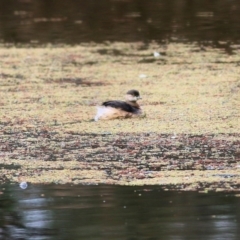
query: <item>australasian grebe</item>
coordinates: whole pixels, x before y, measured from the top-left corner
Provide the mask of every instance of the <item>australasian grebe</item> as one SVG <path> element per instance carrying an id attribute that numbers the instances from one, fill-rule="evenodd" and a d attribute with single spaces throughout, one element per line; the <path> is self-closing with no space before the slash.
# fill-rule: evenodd
<path id="1" fill-rule="evenodd" d="M 117 100 L 103 102 L 102 105 L 97 107 L 97 113 L 94 119 L 95 121 L 102 120 L 106 120 L 120 118 L 127 118 L 136 117 L 142 114 L 142 109 L 141 111 L 139 104 L 138 106 L 137 100 L 141 99 L 139 92 L 140 91 L 134 90 L 129 90 L 126 94 L 126 102 Z"/>

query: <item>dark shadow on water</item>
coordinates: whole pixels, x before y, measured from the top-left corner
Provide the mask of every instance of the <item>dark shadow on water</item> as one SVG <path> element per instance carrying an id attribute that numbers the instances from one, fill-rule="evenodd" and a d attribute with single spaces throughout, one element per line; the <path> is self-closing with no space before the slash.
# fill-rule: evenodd
<path id="1" fill-rule="evenodd" d="M 54 83 L 63 84 L 68 83 L 73 84 L 77 86 L 83 86 L 87 87 L 96 86 L 100 86 L 107 85 L 106 83 L 98 81 L 92 81 L 89 79 L 81 78 L 77 78 L 78 77 L 74 78 L 64 78 L 52 79 L 50 78 L 43 80 L 47 83 Z"/>
<path id="2" fill-rule="evenodd" d="M 27 189 L 23 190 L 17 185 L 1 185 L 0 212 L 0 239 L 73 239 L 132 239 L 202 239 L 206 240 L 215 239 L 239 239 L 240 235 L 239 227 L 240 213 L 240 201 L 238 197 L 228 193 L 212 193 L 180 192 L 164 191 L 159 187 L 148 186 L 140 187 L 102 186 L 86 186 L 30 185 Z"/>

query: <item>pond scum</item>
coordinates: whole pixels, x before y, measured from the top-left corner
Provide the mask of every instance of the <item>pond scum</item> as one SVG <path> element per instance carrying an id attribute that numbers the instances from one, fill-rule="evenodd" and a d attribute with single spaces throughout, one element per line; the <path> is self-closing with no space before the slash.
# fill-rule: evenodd
<path id="1" fill-rule="evenodd" d="M 95 43 L 72 46 L 51 45 L 39 47 L 2 45 L 0 53 L 0 104 L 1 108 L 0 121 L 0 163 L 1 169 L 0 182 L 20 182 L 25 181 L 33 184 L 44 183 L 147 185 L 160 185 L 167 189 L 209 191 L 240 191 L 240 125 L 239 121 L 240 91 L 240 45 L 232 45 L 233 52 L 230 56 L 221 49 L 215 49 L 210 46 L 203 47 L 195 43 L 189 45 L 173 43 L 163 45 L 153 42 L 146 45 L 142 43 L 106 43 L 100 44 Z M 121 100 L 128 89 L 138 89 L 143 99 L 139 102 L 147 116 L 143 118 L 93 122 L 97 105 L 106 100 L 113 99 Z"/>

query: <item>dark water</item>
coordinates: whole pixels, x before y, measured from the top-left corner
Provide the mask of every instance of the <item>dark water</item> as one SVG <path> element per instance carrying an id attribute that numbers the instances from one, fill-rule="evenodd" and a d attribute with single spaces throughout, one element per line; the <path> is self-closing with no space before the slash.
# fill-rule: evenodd
<path id="1" fill-rule="evenodd" d="M 109 239 L 125 239 L 129 240 L 146 239 L 150 240 L 165 239 L 187 239 L 191 240 L 195 239 L 212 240 L 240 239 L 240 199 L 232 194 L 220 193 L 173 192 L 163 191 L 158 187 L 85 186 L 60 186 L 56 185 L 44 186 L 30 186 L 24 190 L 16 185 L 6 185 L 1 187 L 0 204 L 0 239 L 71 239 L 71 240 L 80 239 L 102 240 Z"/>
<path id="2" fill-rule="evenodd" d="M 152 0 L 148 1 L 144 0 L 49 0 L 0 0 L 0 40 L 3 42 L 26 43 L 61 43 L 76 44 L 81 42 L 98 41 L 143 41 L 147 42 L 153 40 L 160 41 L 169 41 L 173 40 L 184 41 L 210 41 L 217 42 L 221 40 L 232 42 L 240 41 L 240 0 Z"/>

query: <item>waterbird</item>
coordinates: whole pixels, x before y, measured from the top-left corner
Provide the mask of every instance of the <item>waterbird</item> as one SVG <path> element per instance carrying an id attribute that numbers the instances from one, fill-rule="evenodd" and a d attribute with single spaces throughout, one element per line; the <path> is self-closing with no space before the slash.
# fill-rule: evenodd
<path id="1" fill-rule="evenodd" d="M 140 94 L 138 90 L 129 90 L 126 94 L 126 101 L 114 100 L 103 102 L 102 105 L 97 107 L 97 113 L 95 117 L 94 118 L 95 121 L 102 120 L 107 120 L 120 118 L 128 118 L 137 117 L 142 115 L 142 111 L 138 103 L 137 102 L 140 98 L 141 100 Z"/>

